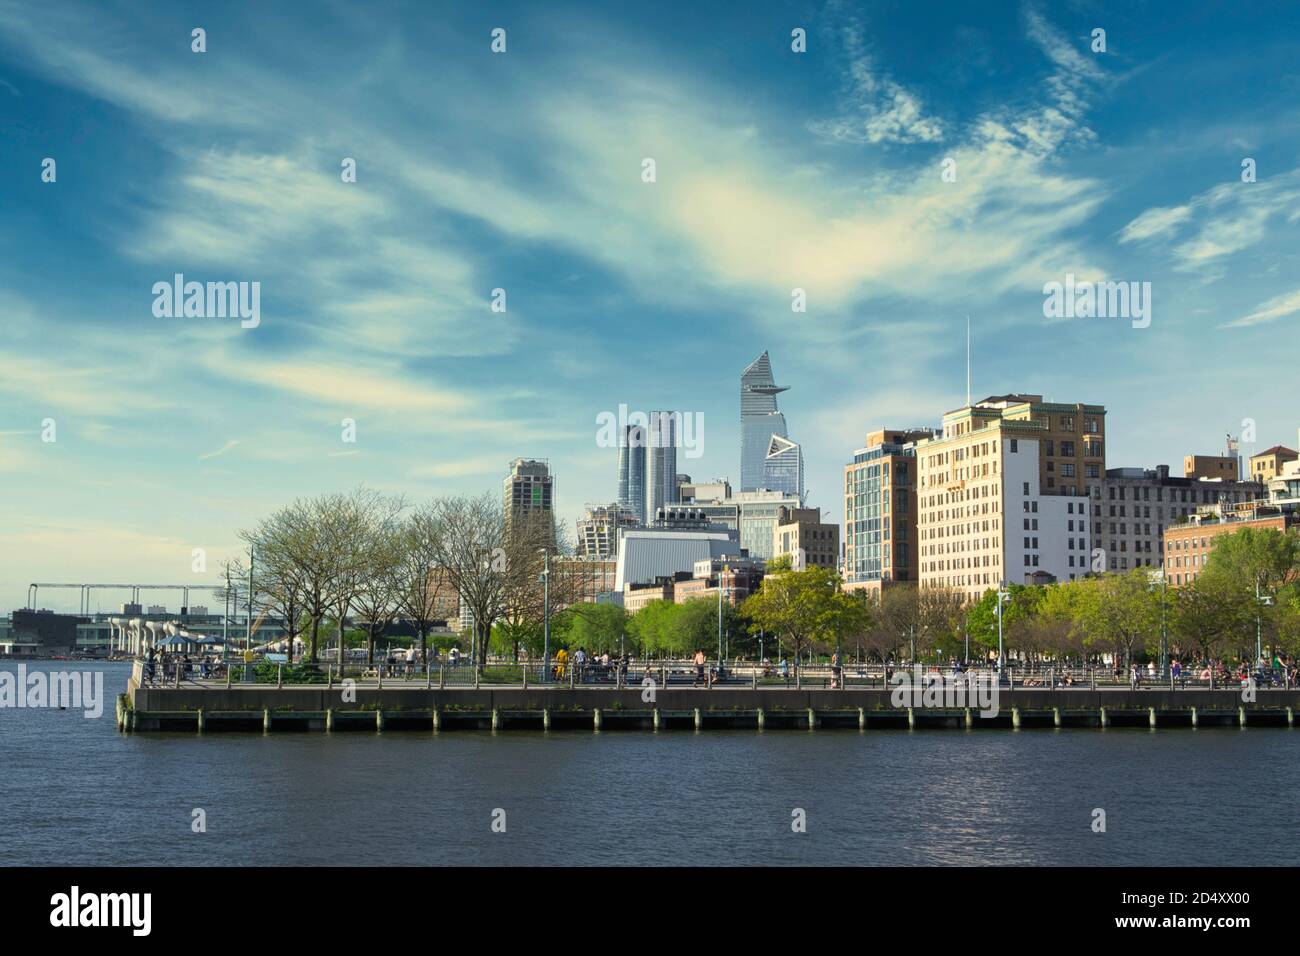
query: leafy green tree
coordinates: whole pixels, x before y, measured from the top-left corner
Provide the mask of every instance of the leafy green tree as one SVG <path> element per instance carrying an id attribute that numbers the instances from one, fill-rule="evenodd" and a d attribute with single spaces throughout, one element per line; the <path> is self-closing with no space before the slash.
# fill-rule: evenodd
<path id="1" fill-rule="evenodd" d="M 1232 584 L 1222 576 L 1202 574 L 1190 584 L 1171 590 L 1169 595 L 1168 624 L 1171 652 L 1206 660 L 1236 655 L 1243 624 Z"/>
<path id="2" fill-rule="evenodd" d="M 635 640 L 621 644 L 621 640 L 629 631 L 629 617 L 620 605 L 587 602 L 569 606 L 558 617 L 564 618 L 564 632 L 568 647 L 585 648 L 589 653 L 618 655 L 623 646 L 635 649 Z"/>
<path id="3" fill-rule="evenodd" d="M 990 589 L 983 594 L 979 601 L 968 608 L 965 625 L 969 633 L 973 657 L 978 646 L 986 657 L 996 654 L 998 644 L 997 589 Z M 1003 648 L 1020 649 L 1009 643 L 1009 634 L 1023 627 L 1034 615 L 1042 598 L 1041 589 L 1035 586 L 1011 583 L 1006 586 L 1009 596 L 1003 607 Z"/>
<path id="4" fill-rule="evenodd" d="M 678 624 L 683 606 L 670 601 L 656 600 L 648 603 L 629 618 L 629 633 L 633 635 L 646 656 L 680 655 L 686 652 Z"/>
<path id="5" fill-rule="evenodd" d="M 1300 579 L 1300 535 L 1275 529 L 1245 528 L 1217 537 L 1204 568 L 1192 585 L 1204 599 L 1189 606 L 1204 613 L 1204 623 L 1216 625 L 1223 638 L 1223 651 L 1235 650 L 1244 658 L 1254 659 L 1255 634 L 1258 627 L 1266 645 L 1275 648 L 1282 642 L 1284 629 L 1291 634 L 1291 623 L 1288 619 L 1292 595 Z"/>
<path id="6" fill-rule="evenodd" d="M 1160 590 L 1152 586 L 1148 571 L 1142 567 L 1122 573 L 1110 573 L 1076 582 L 1080 589 L 1078 610 L 1079 622 L 1086 631 L 1085 645 L 1090 648 L 1111 650 L 1127 665 L 1133 663 L 1135 652 L 1149 650 L 1157 639 L 1160 620 Z"/>
<path id="7" fill-rule="evenodd" d="M 791 570 L 788 563 L 778 559 L 770 565 L 761 587 L 743 602 L 742 611 L 749 619 L 751 633 L 761 629 L 769 636 L 777 636 L 790 644 L 796 668 L 803 652 L 816 641 L 833 640 L 837 628 L 853 623 L 850 616 L 856 612 L 856 600 L 848 598 L 840 589 L 840 580 L 837 573 L 828 568 L 812 567 L 799 571 Z"/>

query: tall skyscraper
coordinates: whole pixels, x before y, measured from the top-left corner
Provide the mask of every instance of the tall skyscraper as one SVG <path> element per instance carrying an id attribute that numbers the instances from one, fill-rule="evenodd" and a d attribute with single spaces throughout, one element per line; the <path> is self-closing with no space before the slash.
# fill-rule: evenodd
<path id="1" fill-rule="evenodd" d="M 549 516 L 553 514 L 553 483 L 548 461 L 518 458 L 511 463 L 509 475 L 503 480 L 504 511 L 507 524 L 515 520 L 525 518 L 537 512 L 543 512 Z"/>
<path id="2" fill-rule="evenodd" d="M 767 454 L 764 460 L 764 475 L 762 487 L 775 491 L 779 491 L 798 498 L 802 502 L 804 498 L 804 465 L 801 446 L 790 440 L 774 434 L 770 438 Z"/>
<path id="3" fill-rule="evenodd" d="M 676 502 L 677 490 L 676 480 L 677 474 L 678 413 L 667 411 L 652 411 L 649 416 L 649 425 L 647 431 L 645 508 L 644 520 L 647 525 L 652 521 L 658 508 Z"/>
<path id="4" fill-rule="evenodd" d="M 776 395 L 789 387 L 775 385 L 768 353 L 765 351 L 742 372 L 740 390 L 741 418 L 741 477 L 740 488 L 741 492 L 758 490 L 764 486 L 764 467 L 772 436 L 788 438 L 784 416 L 777 410 Z"/>
<path id="5" fill-rule="evenodd" d="M 617 503 L 620 509 L 630 512 L 641 522 L 646 522 L 646 464 L 647 428 L 637 425 L 628 425 L 621 429 L 618 456 L 618 480 Z"/>

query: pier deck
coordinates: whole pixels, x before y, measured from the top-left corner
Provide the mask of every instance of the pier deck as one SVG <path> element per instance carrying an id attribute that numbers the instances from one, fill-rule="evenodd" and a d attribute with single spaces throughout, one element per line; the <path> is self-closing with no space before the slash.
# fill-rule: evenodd
<path id="1" fill-rule="evenodd" d="M 133 678 L 118 705 L 118 726 L 125 731 L 439 731 L 461 729 L 604 730 L 718 729 L 1006 729 L 1092 727 L 1130 727 L 1293 726 L 1300 690 L 1258 689 L 1252 702 L 1243 700 L 1242 690 L 1089 688 L 1000 688 L 997 716 L 984 717 L 976 707 L 897 707 L 889 689 L 661 688 L 647 701 L 641 688 L 481 686 L 477 688 L 428 688 L 421 682 L 385 682 L 383 687 L 358 684 L 345 700 L 342 686 L 182 684 L 177 686 L 139 685 Z"/>

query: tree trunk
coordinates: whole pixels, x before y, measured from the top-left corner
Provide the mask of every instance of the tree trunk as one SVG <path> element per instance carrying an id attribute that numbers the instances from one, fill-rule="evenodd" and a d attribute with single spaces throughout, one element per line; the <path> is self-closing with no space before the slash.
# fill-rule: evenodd
<path id="1" fill-rule="evenodd" d="M 318 637 L 320 621 L 318 617 L 313 616 L 312 621 L 310 647 L 310 659 L 313 664 L 317 662 L 318 658 Z M 342 665 L 342 661 L 340 661 L 340 666 Z"/>
<path id="2" fill-rule="evenodd" d="M 490 625 L 486 626 L 476 620 L 476 627 L 479 632 L 479 656 L 478 666 L 481 674 L 485 672 L 488 654 L 488 646 L 491 630 Z"/>

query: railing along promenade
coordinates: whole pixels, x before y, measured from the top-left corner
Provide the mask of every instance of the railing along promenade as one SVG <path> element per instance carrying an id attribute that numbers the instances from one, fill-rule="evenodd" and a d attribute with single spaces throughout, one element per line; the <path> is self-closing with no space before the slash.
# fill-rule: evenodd
<path id="1" fill-rule="evenodd" d="M 1017 667 L 999 679 L 991 668 L 972 668 L 957 674 L 945 667 L 848 663 L 839 669 L 823 663 L 784 667 L 749 662 L 709 663 L 702 668 L 687 660 L 554 663 L 548 672 L 537 664 L 494 661 L 481 671 L 468 662 L 285 663 L 228 661 L 192 667 L 137 660 L 117 710 L 122 730 L 419 729 L 587 729 L 708 727 L 894 727 L 1247 726 L 1293 726 L 1300 693 L 1284 675 L 1259 674 L 1247 679 L 1197 670 L 1175 677 L 1133 679 L 1108 667 Z"/>

